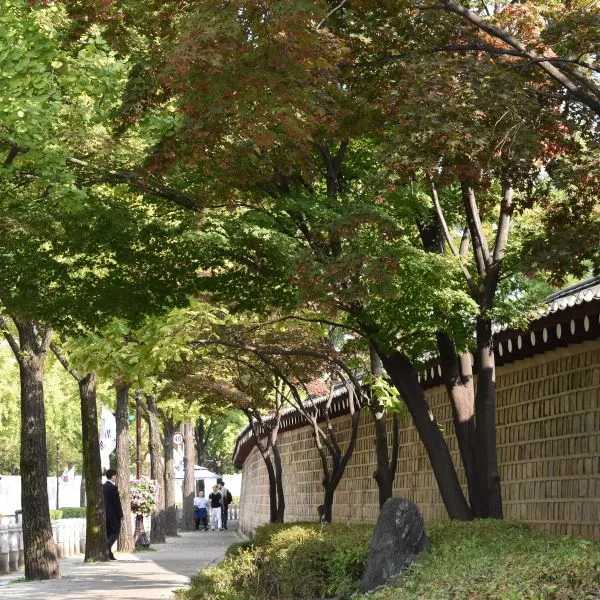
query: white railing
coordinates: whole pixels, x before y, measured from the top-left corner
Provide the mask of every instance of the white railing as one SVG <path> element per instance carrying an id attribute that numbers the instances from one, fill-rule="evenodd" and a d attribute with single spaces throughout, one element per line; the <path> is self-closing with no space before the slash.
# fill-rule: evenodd
<path id="1" fill-rule="evenodd" d="M 0 574 L 4 574 L 18 570 L 24 566 L 24 548 L 22 522 L 18 522 L 15 517 L 4 517 L 0 522 Z M 86 520 L 81 518 L 65 519 L 51 521 L 53 537 L 56 544 L 59 558 L 63 558 L 83 554 L 85 550 Z"/>
<path id="2" fill-rule="evenodd" d="M 228 521 L 237 521 L 239 518 L 239 505 L 235 504 L 232 504 L 228 506 Z"/>
<path id="3" fill-rule="evenodd" d="M 10 516 L 0 517 L 0 575 L 16 571 L 22 568 L 24 564 L 24 548 L 22 523 L 20 517 Z M 53 537 L 57 547 L 58 558 L 64 558 L 85 554 L 86 530 L 86 518 L 66 518 L 51 521 Z M 151 517 L 144 517 L 145 532 L 149 535 L 151 528 Z M 135 515 L 132 515 L 132 531 L 135 531 Z"/>

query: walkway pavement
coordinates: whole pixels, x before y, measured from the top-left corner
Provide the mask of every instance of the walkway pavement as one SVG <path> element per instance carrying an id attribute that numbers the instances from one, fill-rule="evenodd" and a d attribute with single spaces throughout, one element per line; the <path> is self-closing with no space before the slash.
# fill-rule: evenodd
<path id="1" fill-rule="evenodd" d="M 53 581 L 29 582 L 9 576 L 0 578 L 0 599 L 5 600 L 38 600 L 42 598 L 46 600 L 150 600 L 171 598 L 172 591 L 185 586 L 198 570 L 219 562 L 228 546 L 239 539 L 234 530 L 218 532 L 184 532 L 177 538 L 169 538 L 166 544 L 154 545 L 157 551 L 128 554 L 115 553 L 118 560 L 107 563 L 83 564 L 82 556 L 69 558 L 61 561 L 62 579 Z"/>

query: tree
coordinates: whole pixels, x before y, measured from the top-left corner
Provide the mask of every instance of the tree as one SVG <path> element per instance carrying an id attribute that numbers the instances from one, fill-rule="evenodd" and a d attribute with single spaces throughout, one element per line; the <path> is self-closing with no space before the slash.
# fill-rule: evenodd
<path id="1" fill-rule="evenodd" d="M 123 516 L 118 541 L 118 549 L 123 552 L 131 552 L 134 547 L 134 540 L 131 521 L 132 512 L 131 507 L 130 485 L 131 471 L 131 458 L 129 432 L 129 397 L 130 383 L 117 379 L 114 384 L 116 392 L 116 452 L 117 482 L 123 510 Z"/>
<path id="2" fill-rule="evenodd" d="M 22 496 L 24 546 L 27 550 L 25 554 L 25 577 L 32 579 L 55 579 L 60 577 L 57 549 L 52 534 L 46 477 L 48 473 L 46 446 L 46 428 L 44 407 L 43 366 L 51 343 L 52 329 L 40 329 L 34 322 L 13 318 L 14 325 L 18 333 L 17 337 L 13 336 L 4 318 L 0 317 L 0 327 L 18 362 L 21 387 L 21 432 L 20 465 Z"/>
<path id="3" fill-rule="evenodd" d="M 98 426 L 96 394 L 97 390 L 97 378 L 96 373 L 90 372 L 83 376 L 79 375 L 70 365 L 68 360 L 54 343 L 50 345 L 52 351 L 68 373 L 76 380 L 79 389 L 80 401 L 82 438 L 86 442 L 82 445 L 83 461 L 83 476 L 85 480 L 86 502 L 86 539 L 85 562 L 109 561 L 109 550 L 107 544 L 106 520 L 101 479 L 102 475 Z"/>
<path id="4" fill-rule="evenodd" d="M 184 471 L 183 494 L 183 515 L 182 526 L 185 531 L 192 531 L 194 528 L 194 498 L 196 493 L 195 478 L 195 465 L 194 424 L 192 420 L 188 420 L 183 423 L 184 447 Z"/>
<path id="5" fill-rule="evenodd" d="M 150 539 L 151 543 L 163 543 L 166 541 L 165 510 L 165 463 L 163 455 L 161 437 L 159 416 L 156 396 L 152 395 L 147 395 L 147 402 L 149 429 L 149 444 L 151 463 L 151 478 L 159 483 L 159 493 L 157 505 L 152 515 L 151 528 L 151 535 Z"/>

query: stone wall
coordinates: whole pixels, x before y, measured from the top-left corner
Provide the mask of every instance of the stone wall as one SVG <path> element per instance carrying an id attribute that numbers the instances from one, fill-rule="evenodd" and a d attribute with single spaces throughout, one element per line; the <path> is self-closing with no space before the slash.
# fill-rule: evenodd
<path id="1" fill-rule="evenodd" d="M 525 520 L 549 532 L 579 535 L 600 541 L 600 340 L 572 345 L 500 367 L 497 372 L 497 397 L 498 453 L 506 518 Z M 281 433 L 279 442 L 283 462 L 286 505 L 285 521 L 317 520 L 317 505 L 322 503 L 321 471 L 318 457 L 309 429 L 304 427 Z M 372 476 L 375 469 L 374 433 L 370 415 L 366 409 L 362 414 L 358 440 L 355 451 L 335 495 L 334 521 L 375 521 L 378 513 L 377 489 Z M 423 511 L 426 521 L 447 518 L 425 451 L 408 416 L 401 419 L 399 463 L 395 481 L 395 494 L 414 500 Z M 268 521 L 269 515 L 267 474 L 260 456 L 254 448 L 244 461 L 240 521 L 242 529 L 247 532 Z M 460 464 L 449 404 L 444 388 L 440 386 L 427 390 L 426 395 L 438 421 L 443 427 L 456 465 Z M 348 416 L 335 419 L 343 444 L 349 436 Z M 459 466 L 459 475 L 464 486 L 464 476 Z"/>

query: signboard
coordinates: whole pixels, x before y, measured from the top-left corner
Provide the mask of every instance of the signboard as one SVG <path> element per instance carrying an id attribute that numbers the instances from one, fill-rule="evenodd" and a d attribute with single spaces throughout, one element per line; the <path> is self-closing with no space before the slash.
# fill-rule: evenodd
<path id="1" fill-rule="evenodd" d="M 183 444 L 184 439 L 183 434 L 179 432 L 175 432 L 173 435 L 173 444 L 178 446 L 179 445 Z"/>

